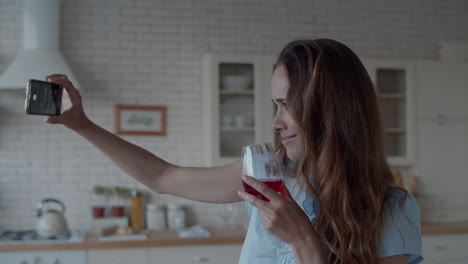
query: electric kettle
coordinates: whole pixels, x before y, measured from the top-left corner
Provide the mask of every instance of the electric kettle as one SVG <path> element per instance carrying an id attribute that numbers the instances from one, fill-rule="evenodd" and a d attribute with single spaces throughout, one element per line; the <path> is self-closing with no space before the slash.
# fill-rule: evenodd
<path id="1" fill-rule="evenodd" d="M 52 198 L 48 198 L 41 201 L 37 206 L 37 218 L 38 216 L 37 225 L 37 229 L 38 235 L 45 238 L 56 237 L 64 236 L 68 234 L 68 228 L 66 220 L 64 216 L 65 208 L 64 204 L 60 201 Z M 52 203 L 60 205 L 61 210 L 51 209 L 46 210 L 44 205 L 48 203 Z"/>

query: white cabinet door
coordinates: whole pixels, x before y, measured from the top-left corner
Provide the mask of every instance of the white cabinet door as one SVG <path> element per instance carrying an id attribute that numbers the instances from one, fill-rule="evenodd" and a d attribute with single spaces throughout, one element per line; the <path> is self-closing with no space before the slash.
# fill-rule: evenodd
<path id="1" fill-rule="evenodd" d="M 468 168 L 468 81 L 468 63 L 432 61 L 418 61 L 416 65 L 417 91 L 417 129 L 418 133 L 417 142 L 417 168 L 423 184 L 418 185 L 418 192 L 424 195 L 420 197 L 423 206 L 422 219 L 439 222 L 462 221 L 467 219 L 468 194 L 465 189 L 468 184 L 467 172 Z"/>
<path id="2" fill-rule="evenodd" d="M 424 263 L 432 263 L 436 264 L 441 263 L 461 263 L 460 260 L 466 260 L 463 263 L 467 263 L 468 257 L 468 237 L 467 233 L 462 235 L 437 235 L 423 236 L 422 241 L 424 259 L 425 259 Z"/>
<path id="3" fill-rule="evenodd" d="M 240 159 L 242 146 L 273 140 L 273 132 L 267 120 L 272 118 L 272 107 L 270 96 L 270 78 L 264 73 L 270 71 L 270 77 L 274 67 L 269 61 L 265 66 L 265 55 L 239 54 L 207 54 L 203 59 L 203 76 L 204 102 L 205 138 L 206 166 L 218 166 L 228 164 Z"/>
<path id="4" fill-rule="evenodd" d="M 62 250 L 58 251 L 29 251 L 7 252 L 0 252 L 0 263 L 3 264 L 68 264 L 86 264 L 86 252 L 83 250 Z"/>
<path id="5" fill-rule="evenodd" d="M 467 263 L 467 259 L 426 259 L 422 262 L 425 264 L 465 264 Z"/>
<path id="6" fill-rule="evenodd" d="M 417 104 L 417 119 L 430 119 L 444 122 L 443 118 L 454 119 L 468 119 L 468 63 L 429 61 L 418 61 L 416 67 L 416 74 L 418 91 Z"/>
<path id="7" fill-rule="evenodd" d="M 132 248 L 130 249 L 126 248 L 124 249 L 116 249 L 88 250 L 87 255 L 88 260 L 87 264 L 149 264 L 149 252 L 148 248 Z"/>
<path id="8" fill-rule="evenodd" d="M 150 259 L 151 263 L 164 264 L 196 264 L 200 263 L 215 264 L 234 264 L 238 263 L 242 245 L 240 244 L 234 244 L 232 245 L 200 246 L 174 247 L 159 247 L 150 249 Z"/>
<path id="9" fill-rule="evenodd" d="M 466 186 L 468 186 L 468 178 L 466 175 L 468 168 L 467 158 L 468 156 L 468 122 L 451 122 L 441 125 L 436 122 L 418 121 L 418 128 L 419 133 L 418 140 L 418 162 L 419 172 L 422 177 L 424 184 L 418 188 L 423 193 L 431 194 L 431 196 L 437 196 L 446 200 L 445 207 L 459 207 L 460 213 L 464 213 L 468 217 L 468 212 L 460 209 L 467 206 L 466 197 Z M 436 219 L 423 217 L 423 219 L 430 219 L 430 221 L 457 221 L 457 219 Z M 465 196 L 456 197 L 465 193 Z M 421 213 L 435 213 L 433 212 L 423 212 Z M 436 206 L 432 203 L 427 205 Z M 465 201 L 463 204 L 459 202 Z"/>
<path id="10" fill-rule="evenodd" d="M 265 82 L 264 86 L 266 90 L 264 104 L 263 109 L 264 116 L 265 140 L 263 141 L 273 142 L 275 146 L 281 143 L 281 137 L 279 133 L 274 132 L 272 127 L 274 118 L 276 114 L 276 105 L 272 102 L 271 97 L 271 80 L 273 75 L 274 69 L 275 64 L 277 59 L 277 55 L 263 55 L 263 74 Z"/>
<path id="11" fill-rule="evenodd" d="M 384 125 L 385 138 L 385 142 L 388 155 L 388 161 L 391 165 L 400 166 L 405 166 L 414 164 L 414 159 L 415 143 L 414 139 L 415 129 L 415 106 L 414 99 L 415 88 L 414 71 L 415 65 L 414 61 L 398 60 L 372 59 L 363 59 L 362 61 L 374 85 L 381 109 L 381 113 Z"/>

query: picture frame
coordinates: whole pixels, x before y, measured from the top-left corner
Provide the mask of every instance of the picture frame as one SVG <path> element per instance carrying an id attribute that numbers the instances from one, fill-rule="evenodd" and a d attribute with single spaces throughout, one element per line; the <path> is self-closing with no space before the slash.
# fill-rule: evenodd
<path id="1" fill-rule="evenodd" d="M 115 133 L 119 135 L 142 135 L 163 136 L 167 136 L 167 107 L 165 106 L 132 105 L 125 105 L 119 104 L 115 106 Z"/>

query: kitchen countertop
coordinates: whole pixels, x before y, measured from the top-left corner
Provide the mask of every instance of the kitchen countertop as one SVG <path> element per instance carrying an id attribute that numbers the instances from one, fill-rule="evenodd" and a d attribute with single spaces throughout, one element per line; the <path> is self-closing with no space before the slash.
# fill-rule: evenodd
<path id="1" fill-rule="evenodd" d="M 58 243 L 53 243 L 17 244 L 0 244 L 0 252 L 13 251 L 50 250 L 69 250 L 108 249 L 146 247 L 192 246 L 209 245 L 236 244 L 242 244 L 244 240 L 246 230 L 240 226 L 236 228 L 228 228 L 224 229 L 218 228 L 206 228 L 212 233 L 212 237 L 200 238 L 179 238 L 175 232 L 170 230 L 158 231 L 151 231 L 148 239 L 142 240 L 100 241 L 97 233 L 86 233 L 85 237 L 83 242 L 72 243 L 68 242 Z M 432 223 L 422 224 L 422 236 L 437 235 L 468 234 L 468 222 L 450 222 L 446 223 Z"/>
<path id="2" fill-rule="evenodd" d="M 166 230 L 160 231 L 150 231 L 148 239 L 141 240 L 127 240 L 105 241 L 99 240 L 99 234 L 91 232 L 86 233 L 83 242 L 34 243 L 14 244 L 0 244 L 0 252 L 11 251 L 51 250 L 66 250 L 109 249 L 124 248 L 147 247 L 159 247 L 182 246 L 216 245 L 229 244 L 241 244 L 243 243 L 246 231 L 243 227 L 223 228 L 205 228 L 213 234 L 209 237 L 197 238 L 180 238 L 175 231 Z"/>
<path id="3" fill-rule="evenodd" d="M 421 227 L 421 231 L 423 236 L 436 235 L 443 235 L 464 234 L 468 234 L 468 222 L 464 221 L 462 222 L 457 222 L 435 223 L 423 223 Z"/>

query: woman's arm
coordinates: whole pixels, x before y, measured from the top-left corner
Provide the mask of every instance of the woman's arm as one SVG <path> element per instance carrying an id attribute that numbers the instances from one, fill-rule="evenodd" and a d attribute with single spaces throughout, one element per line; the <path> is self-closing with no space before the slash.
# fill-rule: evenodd
<path id="1" fill-rule="evenodd" d="M 49 116 L 46 121 L 53 124 L 63 124 L 78 133 L 96 147 L 124 171 L 156 192 L 163 193 L 205 202 L 220 203 L 236 202 L 241 200 L 236 193 L 241 188 L 240 167 L 240 162 L 236 162 L 230 165 L 216 168 L 184 168 L 173 165 L 163 160 L 146 150 L 128 142 L 98 126 L 88 119 L 84 112 L 80 95 L 66 76 L 54 74 L 47 76 L 47 80 L 63 86 L 68 93 L 71 105 L 60 116 Z"/>
<path id="2" fill-rule="evenodd" d="M 158 193 L 164 193 L 199 201 L 215 203 L 223 203 L 236 202 L 241 200 L 236 193 L 241 188 L 240 167 L 240 161 L 223 167 L 211 168 L 196 168 L 178 167 L 163 160 L 146 150 L 128 142 L 96 125 L 92 123 L 84 129 L 75 129 L 75 131 L 90 142 L 109 158 L 119 167 L 129 175 Z"/>
<path id="3" fill-rule="evenodd" d="M 315 230 L 309 233 L 305 233 L 295 244 L 291 245 L 295 258 L 295 264 L 325 264 L 325 259 L 317 236 L 314 236 Z"/>

